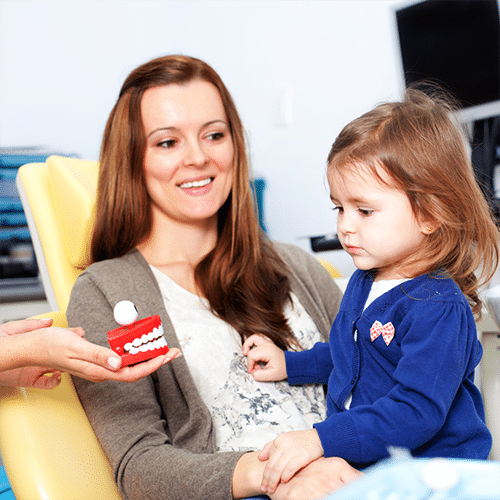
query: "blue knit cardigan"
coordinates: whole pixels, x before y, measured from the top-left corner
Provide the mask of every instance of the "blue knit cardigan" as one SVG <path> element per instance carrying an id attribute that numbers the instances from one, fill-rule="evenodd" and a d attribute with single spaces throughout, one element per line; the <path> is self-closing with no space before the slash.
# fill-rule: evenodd
<path id="1" fill-rule="evenodd" d="M 351 278 L 330 334 L 329 343 L 318 343 L 310 351 L 285 352 L 288 380 L 292 384 L 317 383 L 328 384 L 326 420 L 315 425 L 326 456 L 340 456 L 358 467 L 364 467 L 388 455 L 388 446 L 406 447 L 417 457 L 452 457 L 486 459 L 493 441 L 484 421 L 484 409 L 480 393 L 474 383 L 474 370 L 481 358 L 482 352 L 472 311 L 464 295 L 452 279 L 439 274 L 426 274 L 400 284 L 374 301 L 363 311 L 374 277 L 370 272 L 357 270 Z M 377 320 L 383 325 L 391 322 L 396 332 L 388 346 L 381 335 L 372 342 L 369 331 Z M 344 406 L 346 399 L 352 392 L 352 400 L 349 411 Z M 355 342 L 354 333 L 357 329 L 358 334 Z"/>

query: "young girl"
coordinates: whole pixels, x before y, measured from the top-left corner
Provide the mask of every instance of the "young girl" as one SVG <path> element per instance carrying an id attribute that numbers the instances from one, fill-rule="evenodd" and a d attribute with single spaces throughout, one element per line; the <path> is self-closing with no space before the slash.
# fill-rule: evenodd
<path id="1" fill-rule="evenodd" d="M 475 181 L 464 136 L 453 120 L 452 109 L 440 98 L 431 98 L 415 89 L 406 92 L 402 102 L 382 104 L 345 127 L 332 146 L 328 159 L 327 175 L 333 202 L 338 213 L 338 237 L 358 268 L 351 278 L 330 334 L 329 343 L 318 343 L 310 350 L 298 352 L 282 351 L 266 338 L 254 334 L 244 345 L 249 370 L 259 381 L 288 379 L 291 384 L 328 383 L 327 418 L 310 430 L 283 434 L 265 446 L 258 458 L 267 462 L 262 484 L 263 491 L 273 492 L 280 480 L 286 482 L 301 468 L 319 456 L 340 456 L 356 467 L 364 467 L 386 456 L 389 446 L 406 447 L 416 456 L 427 457 L 437 456 L 486 459 L 491 448 L 491 436 L 485 424 L 481 396 L 473 381 L 474 371 L 482 355 L 473 313 L 480 315 L 481 306 L 477 288 L 492 276 L 498 263 L 497 230 L 480 189 Z M 479 267 L 481 283 L 474 275 Z"/>

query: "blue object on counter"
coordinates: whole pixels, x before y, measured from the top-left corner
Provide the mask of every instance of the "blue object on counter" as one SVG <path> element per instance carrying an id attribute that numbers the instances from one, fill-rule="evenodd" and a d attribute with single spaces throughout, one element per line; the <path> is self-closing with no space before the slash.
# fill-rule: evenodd
<path id="1" fill-rule="evenodd" d="M 323 500 L 351 500 L 356 499 L 387 500 L 391 499 L 398 500 L 500 500 L 500 462 L 476 460 L 435 458 L 423 459 L 413 459 L 408 453 L 397 455 L 365 470 L 365 475 L 328 496 Z"/>
<path id="2" fill-rule="evenodd" d="M 251 183 L 252 188 L 254 192 L 257 203 L 257 207 L 259 220 L 260 225 L 263 230 L 266 231 L 264 220 L 264 190 L 266 184 L 264 178 L 255 178 Z"/>

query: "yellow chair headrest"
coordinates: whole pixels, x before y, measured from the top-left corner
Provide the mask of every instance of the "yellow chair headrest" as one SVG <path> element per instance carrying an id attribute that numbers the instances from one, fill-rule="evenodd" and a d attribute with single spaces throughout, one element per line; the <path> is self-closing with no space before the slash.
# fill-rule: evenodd
<path id="1" fill-rule="evenodd" d="M 49 172 L 49 180 L 52 196 L 68 257 L 72 265 L 77 268 L 88 266 L 93 218 L 93 210 L 96 194 L 98 175 L 98 162 L 55 156 L 51 156 L 46 161 Z"/>

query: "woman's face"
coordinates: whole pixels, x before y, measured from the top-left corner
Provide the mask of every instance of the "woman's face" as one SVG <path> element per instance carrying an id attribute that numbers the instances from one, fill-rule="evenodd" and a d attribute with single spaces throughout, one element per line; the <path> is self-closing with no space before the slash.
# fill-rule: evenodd
<path id="1" fill-rule="evenodd" d="M 149 89 L 144 93 L 141 104 L 141 110 L 146 140 L 144 163 L 145 180 L 148 192 L 152 201 L 153 223 L 168 222 L 203 225 L 217 221 L 217 213 L 228 197 L 232 187 L 234 150 L 228 122 L 221 98 L 216 87 L 205 81 L 196 80 L 182 85 L 173 84 Z"/>

